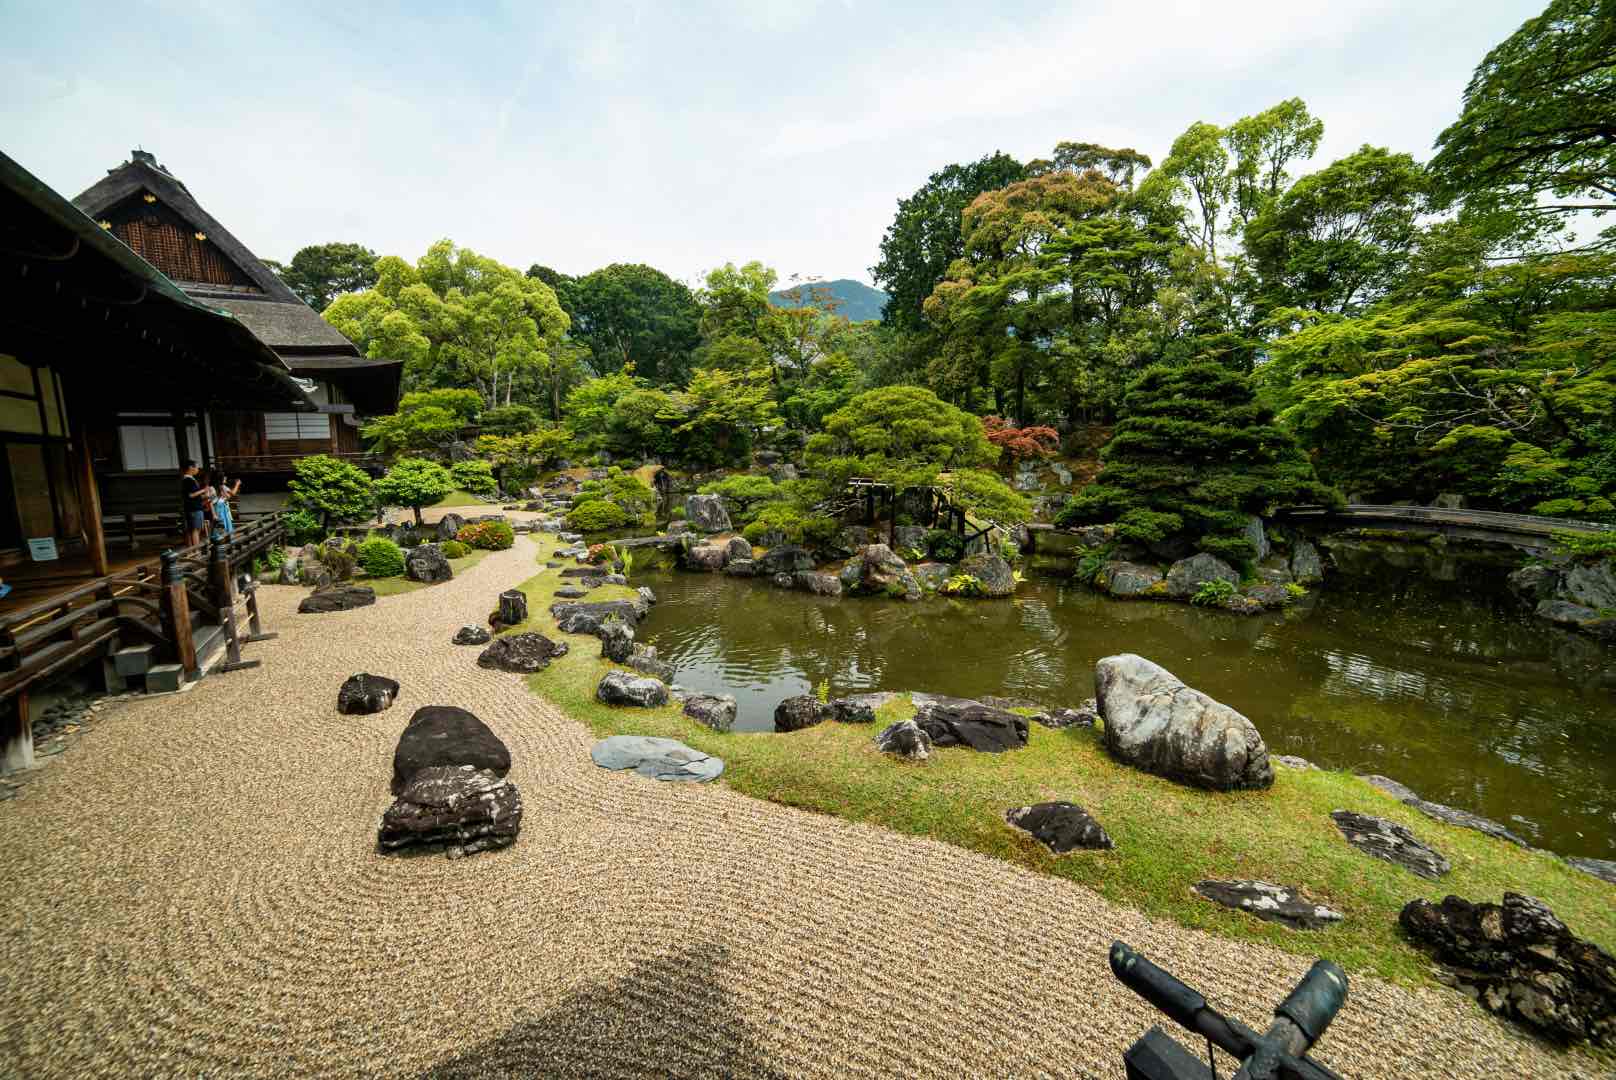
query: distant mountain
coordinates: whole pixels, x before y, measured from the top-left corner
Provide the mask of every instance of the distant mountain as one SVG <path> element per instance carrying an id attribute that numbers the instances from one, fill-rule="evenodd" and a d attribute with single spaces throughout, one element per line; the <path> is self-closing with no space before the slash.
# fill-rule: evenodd
<path id="1" fill-rule="evenodd" d="M 888 299 L 887 293 L 850 278 L 831 281 L 804 282 L 794 290 L 801 298 L 794 301 L 786 295 L 790 289 L 770 293 L 770 302 L 781 307 L 796 307 L 805 303 L 823 307 L 819 295 L 836 304 L 836 312 L 854 322 L 879 319 Z"/>

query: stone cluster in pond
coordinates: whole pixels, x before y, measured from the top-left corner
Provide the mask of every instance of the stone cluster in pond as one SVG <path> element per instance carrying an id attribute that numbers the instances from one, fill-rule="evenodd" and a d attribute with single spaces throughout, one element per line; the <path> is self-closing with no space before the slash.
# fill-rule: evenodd
<path id="1" fill-rule="evenodd" d="M 349 676 L 339 689 L 337 703 L 338 713 L 352 715 L 373 714 L 389 708 L 396 698 L 400 687 L 398 682 L 387 677 L 364 673 Z"/>
<path id="2" fill-rule="evenodd" d="M 1218 790 L 1270 787 L 1274 778 L 1265 743 L 1254 725 L 1245 716 L 1184 684 L 1164 668 L 1132 653 L 1103 658 L 1095 667 L 1099 717 L 1104 721 L 1104 744 L 1112 756 L 1135 767 L 1191 785 Z"/>
<path id="3" fill-rule="evenodd" d="M 394 754 L 391 790 L 396 798 L 383 814 L 378 833 L 378 846 L 383 852 L 424 845 L 442 846 L 450 857 L 507 846 L 514 842 L 521 826 L 522 804 L 517 788 L 505 778 L 512 764 L 508 748 L 481 720 L 466 710 L 452 706 L 427 706 L 416 711 L 401 735 Z"/>
<path id="4" fill-rule="evenodd" d="M 522 674 L 529 674 L 544 670 L 552 659 L 567 654 L 567 643 L 554 641 L 537 632 L 524 632 L 496 638 L 478 657 L 477 665 L 484 668 Z"/>
<path id="5" fill-rule="evenodd" d="M 1451 895 L 1438 904 L 1419 898 L 1404 906 L 1398 920 L 1404 932 L 1449 968 L 1449 978 L 1491 1012 L 1515 1019 L 1566 1042 L 1586 1040 L 1602 1046 L 1616 1045 L 1616 959 L 1592 943 L 1576 937 L 1543 901 L 1507 891 L 1501 904 L 1473 903 Z"/>
<path id="6" fill-rule="evenodd" d="M 616 770 L 632 769 L 640 775 L 661 781 L 690 782 L 709 782 L 721 775 L 724 765 L 722 759 L 697 751 L 676 740 L 652 737 L 623 735 L 610 737 L 596 743 L 591 750 L 591 759 L 601 767 Z"/>
<path id="7" fill-rule="evenodd" d="M 1227 907 L 1247 912 L 1263 920 L 1275 922 L 1297 929 L 1318 929 L 1343 919 L 1342 913 L 1323 905 L 1306 900 L 1298 888 L 1254 880 L 1204 880 L 1191 887 L 1196 894 Z"/>
<path id="8" fill-rule="evenodd" d="M 1538 563 L 1516 571 L 1507 578 L 1510 588 L 1523 602 L 1532 605 L 1537 617 L 1563 627 L 1607 641 L 1616 642 L 1616 591 L 1616 556 L 1599 559 L 1581 559 L 1553 553 Z"/>
<path id="9" fill-rule="evenodd" d="M 1392 821 L 1347 810 L 1335 810 L 1330 816 L 1348 842 L 1370 856 L 1398 865 L 1421 877 L 1434 880 L 1448 873 L 1452 866 L 1446 858 L 1417 839 L 1407 827 Z"/>
<path id="10" fill-rule="evenodd" d="M 1012 808 L 1005 813 L 1007 823 L 1026 832 L 1057 855 L 1078 849 L 1093 850 L 1108 850 L 1114 847 L 1113 841 L 1096 820 L 1083 808 L 1067 801 L 1053 801 Z"/>

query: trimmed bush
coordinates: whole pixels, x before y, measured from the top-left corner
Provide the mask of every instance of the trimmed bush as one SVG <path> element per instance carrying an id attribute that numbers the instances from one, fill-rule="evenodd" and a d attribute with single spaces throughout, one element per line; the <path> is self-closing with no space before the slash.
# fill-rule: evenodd
<path id="1" fill-rule="evenodd" d="M 403 550 L 391 540 L 380 536 L 369 536 L 357 546 L 356 553 L 358 563 L 370 577 L 384 578 L 398 576 L 404 573 L 405 561 Z"/>
<path id="2" fill-rule="evenodd" d="M 510 548 L 514 543 L 514 532 L 509 524 L 501 521 L 487 521 L 468 524 L 462 527 L 455 538 L 461 543 L 470 547 L 487 550 L 502 550 Z"/>
<path id="3" fill-rule="evenodd" d="M 304 545 L 318 542 L 324 539 L 326 531 L 319 518 L 308 510 L 298 509 L 284 515 L 283 519 L 288 529 L 291 543 L 295 545 Z"/>
<path id="4" fill-rule="evenodd" d="M 932 558 L 942 562 L 953 563 L 963 558 L 965 545 L 964 538 L 957 533 L 947 529 L 932 529 L 925 536 L 926 553 Z"/>
<path id="5" fill-rule="evenodd" d="M 575 506 L 566 517 L 566 522 L 570 530 L 578 532 L 596 532 L 623 527 L 628 521 L 628 516 L 623 508 L 611 502 L 600 500 L 592 500 Z"/>
<path id="6" fill-rule="evenodd" d="M 494 494 L 499 488 L 489 463 L 481 460 L 458 461 L 449 467 L 450 474 L 456 487 L 474 495 L 484 496 Z"/>
<path id="7" fill-rule="evenodd" d="M 469 547 L 457 540 L 451 540 L 441 543 L 440 548 L 445 558 L 453 560 L 463 558 L 469 554 Z"/>

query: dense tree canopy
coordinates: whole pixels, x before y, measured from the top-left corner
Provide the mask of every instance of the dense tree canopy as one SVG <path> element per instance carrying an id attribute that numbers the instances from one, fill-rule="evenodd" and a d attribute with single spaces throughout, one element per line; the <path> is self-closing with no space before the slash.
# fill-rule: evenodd
<path id="1" fill-rule="evenodd" d="M 270 260 L 265 260 L 295 294 L 317 311 L 324 311 L 337 296 L 370 288 L 376 283 L 378 276 L 376 269 L 377 256 L 375 252 L 359 244 L 338 242 L 304 247 L 295 254 L 289 264 L 283 265 Z"/>
<path id="2" fill-rule="evenodd" d="M 689 288 L 647 265 L 613 264 L 579 278 L 562 281 L 557 291 L 571 322 L 571 336 L 589 348 L 595 373 L 603 374 L 626 369 L 656 384 L 679 384 L 689 375 L 691 353 L 700 341 L 699 328 L 702 312 Z"/>

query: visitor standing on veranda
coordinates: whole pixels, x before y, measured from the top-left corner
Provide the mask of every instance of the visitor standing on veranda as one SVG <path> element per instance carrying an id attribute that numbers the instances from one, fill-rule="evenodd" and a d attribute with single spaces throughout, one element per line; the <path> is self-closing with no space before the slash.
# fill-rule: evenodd
<path id="1" fill-rule="evenodd" d="M 207 491 L 198 479 L 199 467 L 195 460 L 185 459 L 180 483 L 182 528 L 185 532 L 187 548 L 200 543 L 205 519 Z"/>

